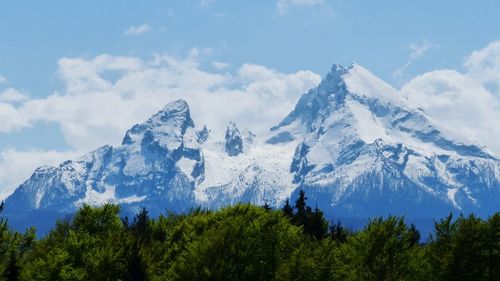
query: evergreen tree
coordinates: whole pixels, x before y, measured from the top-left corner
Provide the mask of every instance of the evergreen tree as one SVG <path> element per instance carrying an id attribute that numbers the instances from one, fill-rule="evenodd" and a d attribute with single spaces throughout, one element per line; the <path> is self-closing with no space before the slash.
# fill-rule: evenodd
<path id="1" fill-rule="evenodd" d="M 433 274 L 437 280 L 488 280 L 488 263 L 486 239 L 487 235 L 487 226 L 482 220 L 472 215 L 467 218 L 460 216 L 456 221 L 452 221 L 452 215 L 449 215 L 447 218 L 435 223 L 435 232 L 431 239 L 429 247 L 431 263 L 433 266 Z"/>
<path id="2" fill-rule="evenodd" d="M 348 234 L 347 232 L 341 224 L 342 223 L 338 220 L 336 224 L 332 223 L 334 222 L 331 223 L 329 231 L 330 231 L 330 236 L 332 240 L 337 242 L 340 243 L 344 243 L 347 239 Z"/>
<path id="3" fill-rule="evenodd" d="M 282 211 L 285 217 L 292 218 L 294 217 L 294 214 L 293 209 L 290 204 L 289 199 L 286 199 L 285 204 L 282 209 Z"/>
<path id="4" fill-rule="evenodd" d="M 324 217 L 323 212 L 316 206 L 315 210 L 307 215 L 307 224 L 305 230 L 306 233 L 311 235 L 315 237 L 315 238 L 319 240 L 325 238 L 328 232 L 328 223 Z"/>
<path id="5" fill-rule="evenodd" d="M 500 281 L 500 213 L 496 213 L 490 217 L 486 223 L 487 230 L 486 231 L 486 239 L 484 245 L 486 249 L 486 256 L 487 270 L 488 276 L 487 280 L 492 281 Z"/>
<path id="6" fill-rule="evenodd" d="M 148 211 L 144 208 L 142 208 L 140 212 L 135 216 L 133 222 L 130 224 L 129 228 L 134 236 L 138 243 L 143 243 L 147 241 L 151 238 L 151 233 L 150 220 Z"/>
<path id="7" fill-rule="evenodd" d="M 3 274 L 6 281 L 18 281 L 19 279 L 21 268 L 18 263 L 18 259 L 17 255 L 18 254 L 13 251 L 12 250 L 10 256 L 8 260 L 7 266 Z"/>
<path id="8" fill-rule="evenodd" d="M 294 217 L 293 215 L 292 221 L 295 225 L 302 226 L 303 226 L 303 228 L 306 233 L 310 233 L 309 221 L 307 220 L 309 219 L 312 212 L 311 208 L 307 206 L 305 192 L 301 190 L 300 189 L 299 196 L 295 202 L 295 207 L 296 211 Z"/>
<path id="9" fill-rule="evenodd" d="M 458 227 L 454 237 L 452 238 L 453 244 L 455 244 L 452 263 L 450 269 L 450 275 L 456 280 L 486 280 L 487 262 L 484 242 L 486 237 L 486 230 L 484 222 L 480 219 L 471 214 L 468 218 L 460 217 L 458 221 Z"/>
<path id="10" fill-rule="evenodd" d="M 121 218 L 122 223 L 125 229 L 130 229 L 130 222 L 128 216 L 124 216 L 126 217 Z"/>
<path id="11" fill-rule="evenodd" d="M 141 248 L 139 247 L 138 243 L 134 242 L 131 248 L 128 259 L 127 266 L 128 276 L 127 280 L 134 281 L 144 281 L 149 280 L 147 270 L 147 266 L 143 259 L 143 257 L 140 251 Z"/>
<path id="12" fill-rule="evenodd" d="M 453 220 L 453 215 L 451 214 L 445 218 L 434 222 L 434 233 L 431 234 L 428 249 L 428 258 L 432 266 L 431 270 L 432 270 L 431 274 L 435 280 L 453 280 L 449 277 L 449 268 L 453 258 L 452 249 L 452 240 L 456 233 L 458 225 Z"/>
<path id="13" fill-rule="evenodd" d="M 22 269 L 21 260 L 26 253 L 32 249 L 36 237 L 34 227 L 30 228 L 23 234 L 16 232 L 10 230 L 7 223 L 7 219 L 0 218 L 0 280 L 20 280 L 20 276 Z M 3 201 L 0 205 L 0 213 L 3 211 L 4 207 Z"/>
<path id="14" fill-rule="evenodd" d="M 409 230 L 411 238 L 411 244 L 412 246 L 418 244 L 420 241 L 421 237 L 420 233 L 417 229 L 415 225 L 412 223 Z"/>
<path id="15" fill-rule="evenodd" d="M 304 189 L 303 191 L 302 188 L 299 192 L 299 196 L 295 203 L 295 209 L 297 210 L 296 213 L 298 217 L 301 217 L 305 216 L 306 212 L 306 202 L 307 198 L 305 195 Z"/>
<path id="16" fill-rule="evenodd" d="M 268 208 L 248 205 L 238 205 L 215 211 L 208 211 L 197 208 L 186 214 L 170 214 L 154 219 L 150 218 L 147 210 L 142 209 L 130 223 L 127 218 L 120 219 L 118 206 L 108 204 L 100 207 L 82 206 L 72 220 L 60 221 L 47 236 L 37 241 L 33 227 L 23 234 L 9 230 L 5 219 L 0 219 L 0 280 L 256 280 L 381 280 L 415 280 L 446 281 L 451 280 L 500 281 L 500 212 L 485 220 L 472 215 L 454 220 L 451 215 L 435 223 L 435 229 L 428 243 L 420 243 L 420 234 L 415 225 L 407 225 L 402 218 L 393 217 L 373 219 L 360 231 L 351 234 L 338 222 L 329 228 L 320 209 L 307 206 L 305 193 L 300 192 L 295 205 L 296 213 L 287 200 L 282 210 L 273 211 Z"/>
<path id="17" fill-rule="evenodd" d="M 266 201 L 264 205 L 263 204 L 263 209 L 267 211 L 271 211 L 272 209 L 268 203 Z"/>

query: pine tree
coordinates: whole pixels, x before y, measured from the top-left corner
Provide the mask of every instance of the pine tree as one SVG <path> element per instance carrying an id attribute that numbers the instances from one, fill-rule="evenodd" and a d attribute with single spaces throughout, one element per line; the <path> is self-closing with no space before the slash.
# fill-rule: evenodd
<path id="1" fill-rule="evenodd" d="M 336 224 L 332 223 L 330 227 L 330 236 L 332 239 L 333 240 L 339 243 L 343 243 L 346 242 L 347 238 L 347 232 L 341 224 L 342 223 L 338 220 Z"/>
<path id="2" fill-rule="evenodd" d="M 292 208 L 290 204 L 289 199 L 286 199 L 285 204 L 282 209 L 283 215 L 289 218 L 293 218 L 294 216 L 293 208 Z"/>
<path id="3" fill-rule="evenodd" d="M 301 189 L 299 193 L 299 198 L 297 199 L 295 203 L 295 207 L 297 211 L 297 216 L 304 216 L 306 213 L 306 203 L 307 197 L 305 196 L 305 192 Z"/>
<path id="4" fill-rule="evenodd" d="M 140 247 L 136 241 L 131 247 L 130 257 L 128 257 L 127 268 L 129 276 L 128 275 L 128 280 L 135 281 L 143 281 L 148 280 L 147 267 L 140 252 Z"/>
<path id="5" fill-rule="evenodd" d="M 419 231 L 417 230 L 415 225 L 412 223 L 410 226 L 409 230 L 411 237 L 411 245 L 417 245 L 420 241 L 421 236 Z"/>
<path id="6" fill-rule="evenodd" d="M 487 258 L 488 270 L 488 274 L 489 280 L 500 280 L 500 212 L 491 216 L 486 223 L 487 227 L 487 231 L 485 245 Z"/>
<path id="7" fill-rule="evenodd" d="M 263 206 L 264 210 L 269 211 L 273 210 L 272 209 L 268 203 L 266 201 L 265 204 Z"/>
<path id="8" fill-rule="evenodd" d="M 307 218 L 306 233 L 313 235 L 315 238 L 319 240 L 325 237 L 328 231 L 328 224 L 323 215 L 323 212 L 316 206 L 315 210 L 306 216 Z"/>
<path id="9" fill-rule="evenodd" d="M 143 243 L 149 241 L 151 234 L 150 220 L 148 211 L 144 208 L 142 208 L 142 210 L 137 214 L 132 223 L 131 223 L 129 228 L 130 228 L 135 238 L 136 239 L 137 239 L 139 243 Z"/>
<path id="10" fill-rule="evenodd" d="M 485 256 L 485 251 L 486 247 L 484 246 L 485 234 L 485 226 L 483 221 L 471 214 L 468 218 L 460 217 L 458 220 L 458 227 L 452 238 L 452 258 L 449 269 L 449 273 L 453 280 L 483 280 L 486 270 L 487 260 Z"/>
<path id="11" fill-rule="evenodd" d="M 126 217 L 121 218 L 122 223 L 125 229 L 130 229 L 130 222 L 128 216 L 124 216 Z"/>
<path id="12" fill-rule="evenodd" d="M 309 232 L 308 221 L 308 214 L 312 213 L 312 210 L 307 206 L 306 202 L 307 198 L 304 191 L 300 190 L 298 199 L 295 202 L 295 206 L 296 212 L 292 220 L 294 224 L 299 226 L 303 226 L 305 232 L 307 233 Z"/>
<path id="13" fill-rule="evenodd" d="M 13 251 L 15 250 L 11 250 L 11 252 L 10 256 L 8 260 L 7 266 L 4 273 L 4 277 L 6 281 L 15 281 L 19 280 L 19 277 L 21 269 L 18 263 L 17 254 Z"/>

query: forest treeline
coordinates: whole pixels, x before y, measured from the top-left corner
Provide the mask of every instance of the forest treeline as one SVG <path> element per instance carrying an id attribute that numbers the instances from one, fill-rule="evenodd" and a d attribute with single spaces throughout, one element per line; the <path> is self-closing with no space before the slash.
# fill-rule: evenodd
<path id="1" fill-rule="evenodd" d="M 361 231 L 349 232 L 339 223 L 328 223 L 320 209 L 307 207 L 305 195 L 302 191 L 299 197 L 292 205 L 288 200 L 281 210 L 273 210 L 267 206 L 237 205 L 216 211 L 197 209 L 185 214 L 170 214 L 151 219 L 144 209 L 133 219 L 121 218 L 119 206 L 109 204 L 98 207 L 82 206 L 72 219 L 59 221 L 48 235 L 37 240 L 34 228 L 22 233 L 10 231 L 6 219 L 0 219 L 0 280 L 253 280 L 455 280 L 500 280 L 500 214 L 496 213 L 486 220 L 473 216 L 453 218 L 449 217 L 435 222 L 435 230 L 424 244 L 417 229 L 399 217 L 375 218 L 369 221 Z"/>

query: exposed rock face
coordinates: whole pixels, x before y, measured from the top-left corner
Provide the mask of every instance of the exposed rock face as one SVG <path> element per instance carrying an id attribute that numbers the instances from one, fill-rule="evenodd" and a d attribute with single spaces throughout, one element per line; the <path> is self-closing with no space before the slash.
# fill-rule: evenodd
<path id="1" fill-rule="evenodd" d="M 121 146 L 116 147 L 104 146 L 74 161 L 66 161 L 56 168 L 40 168 L 8 198 L 7 203 L 16 209 L 23 210 L 39 209 L 64 212 L 72 212 L 83 203 L 98 204 L 109 202 L 121 204 L 126 209 L 133 210 L 145 205 L 155 214 L 167 209 L 176 210 L 186 210 L 195 204 L 193 190 L 197 181 L 203 181 L 204 160 L 199 146 L 187 103 L 181 100 L 171 103 L 144 123 L 135 125 L 126 133 Z"/>
<path id="2" fill-rule="evenodd" d="M 369 216 L 393 213 L 410 216 L 430 217 L 444 215 L 452 210 L 473 211 L 484 215 L 497 210 L 500 187 L 499 160 L 481 147 L 431 119 L 421 110 L 414 107 L 394 89 L 360 66 L 354 65 L 348 68 L 335 65 L 317 88 L 311 90 L 301 98 L 293 111 L 277 126 L 273 128 L 274 135 L 267 141 L 282 142 L 293 139 L 300 139 L 295 151 L 290 171 L 294 176 L 294 182 L 306 190 L 308 197 L 325 209 L 334 209 L 337 214 L 348 216 Z"/>
<path id="3" fill-rule="evenodd" d="M 243 152 L 243 140 L 240 132 L 236 126 L 236 124 L 232 122 L 230 122 L 226 130 L 225 137 L 225 150 L 229 156 L 236 156 Z"/>
<path id="4" fill-rule="evenodd" d="M 202 126 L 204 127 L 200 130 L 196 132 L 197 138 L 198 143 L 202 144 L 203 143 L 208 139 L 209 135 L 209 131 L 206 126 Z"/>
<path id="5" fill-rule="evenodd" d="M 144 206 L 156 215 L 166 210 L 183 211 L 196 206 L 215 208 L 239 202 L 249 202 L 261 205 L 266 202 L 275 207 L 280 206 L 287 197 L 294 196 L 299 189 L 305 189 L 311 205 L 317 205 L 329 215 L 349 217 L 372 217 L 378 215 L 397 214 L 412 218 L 428 219 L 454 212 L 474 212 L 484 216 L 498 210 L 500 194 L 500 160 L 481 146 L 450 130 L 430 118 L 421 110 L 413 106 L 393 88 L 360 66 L 354 65 L 347 68 L 335 64 L 331 71 L 317 87 L 304 94 L 293 111 L 266 135 L 257 136 L 246 130 L 241 131 L 231 121 L 224 135 L 211 132 L 205 127 L 196 129 L 186 102 L 179 100 L 171 103 L 144 123 L 135 125 L 126 133 L 121 147 L 104 146 L 74 161 L 66 161 L 58 167 L 41 167 L 7 199 L 7 211 L 18 212 L 52 211 L 71 214 L 82 203 L 99 204 L 110 202 L 119 204 L 127 211 L 133 212 Z"/>

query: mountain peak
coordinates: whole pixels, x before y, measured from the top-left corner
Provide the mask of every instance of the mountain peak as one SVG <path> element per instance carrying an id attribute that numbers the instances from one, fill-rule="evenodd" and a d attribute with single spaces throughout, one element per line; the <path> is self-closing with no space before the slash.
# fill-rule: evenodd
<path id="1" fill-rule="evenodd" d="M 340 64 L 333 64 L 330 71 L 327 75 L 327 76 L 332 75 L 340 74 L 341 75 L 347 73 L 352 66 L 352 63 L 351 65 L 346 67 Z"/>
<path id="2" fill-rule="evenodd" d="M 159 122 L 161 123 L 175 117 L 178 117 L 186 119 L 191 119 L 189 106 L 186 101 L 182 99 L 178 99 L 169 103 L 161 110 L 150 118 L 147 122 Z"/>
<path id="3" fill-rule="evenodd" d="M 189 111 L 189 106 L 187 102 L 185 100 L 181 99 L 177 99 L 177 100 L 171 102 L 166 105 L 165 106 L 161 111 L 164 112 L 178 112 Z"/>
<path id="4" fill-rule="evenodd" d="M 177 136 L 182 136 L 188 127 L 194 127 L 194 123 L 191 118 L 189 106 L 186 101 L 179 99 L 169 103 L 161 110 L 155 114 L 144 123 L 134 125 L 131 129 L 127 131 L 122 143 L 124 145 L 133 143 L 140 139 L 142 140 L 145 134 L 152 135 L 150 134 L 172 138 L 171 132 L 178 132 Z"/>
<path id="5" fill-rule="evenodd" d="M 439 126 L 422 111 L 415 109 L 393 88 L 357 63 L 346 67 L 335 64 L 319 85 L 302 96 L 294 109 L 273 131 L 266 141 L 245 130 L 240 131 L 233 121 L 228 124 L 225 135 L 212 134 L 206 127 L 196 129 L 185 100 L 177 100 L 168 104 L 146 121 L 127 130 L 122 146 L 105 146 L 75 161 L 65 162 L 58 167 L 39 169 L 7 199 L 7 206 L 16 210 L 42 210 L 72 212 L 82 203 L 101 204 L 107 202 L 121 203 L 125 210 L 134 211 L 144 206 L 157 213 L 167 208 L 178 212 L 196 206 L 215 208 L 238 202 L 249 202 L 260 204 L 271 202 L 276 207 L 301 189 L 306 191 L 311 201 L 331 214 L 364 217 L 368 215 L 403 214 L 429 218 L 455 210 L 489 212 L 497 209 L 500 192 L 500 160 L 489 155 L 480 148 L 448 132 L 445 126 Z"/>
<path id="6" fill-rule="evenodd" d="M 376 76 L 371 72 L 369 70 L 358 64 L 352 64 L 350 67 L 342 77 L 347 89 L 350 94 L 370 99 L 375 99 L 385 103 L 389 103 L 395 105 L 402 105 L 405 107 L 409 107 L 409 105 L 406 98 L 399 93 L 396 89 Z"/>
<path id="7" fill-rule="evenodd" d="M 353 63 L 347 67 L 337 64 L 333 65 L 330 72 L 325 76 L 317 87 L 310 90 L 304 95 L 300 99 L 295 108 L 279 125 L 272 128 L 271 130 L 275 130 L 281 127 L 290 125 L 298 119 L 307 131 L 314 130 L 320 120 L 324 120 L 333 112 L 339 110 L 345 103 L 347 97 L 372 105 L 370 110 L 379 110 L 379 108 L 390 106 L 395 106 L 413 110 L 413 108 L 401 94 L 391 86 L 377 77 L 365 68 L 358 64 Z"/>
<path id="8" fill-rule="evenodd" d="M 310 90 L 300 98 L 293 111 L 279 123 L 279 125 L 270 129 L 273 131 L 281 127 L 287 126 L 298 120 L 304 125 L 306 130 L 310 131 L 314 130 L 316 121 L 322 116 L 326 116 L 327 112 L 332 105 L 342 103 L 349 91 L 346 89 L 345 76 L 349 74 L 353 69 L 353 65 L 346 67 L 339 64 L 334 64 L 332 67 L 330 72 L 325 76 L 317 87 Z"/>
<path id="9" fill-rule="evenodd" d="M 404 104 L 408 106 L 406 98 L 390 85 L 374 75 L 371 71 L 356 63 L 352 63 L 347 67 L 334 63 L 330 71 L 324 78 L 318 87 L 325 97 L 336 93 L 335 91 L 337 87 L 343 88 L 346 90 L 346 94 L 357 95 L 355 96 L 371 99 L 376 99 L 386 103 L 397 104 Z"/>
<path id="10" fill-rule="evenodd" d="M 333 86 L 343 83 L 343 77 L 352 69 L 353 65 L 346 67 L 340 64 L 333 64 L 330 70 L 322 80 L 319 85 L 318 88 L 330 88 Z"/>
<path id="11" fill-rule="evenodd" d="M 226 140 L 225 149 L 226 151 L 229 156 L 236 156 L 243 152 L 243 142 L 241 134 L 239 130 L 234 122 L 229 122 L 227 129 L 226 128 L 225 139 Z"/>

